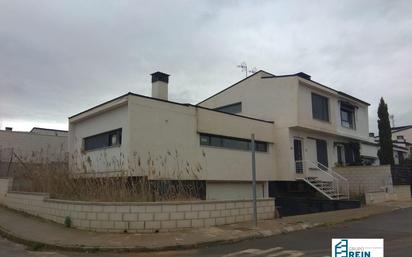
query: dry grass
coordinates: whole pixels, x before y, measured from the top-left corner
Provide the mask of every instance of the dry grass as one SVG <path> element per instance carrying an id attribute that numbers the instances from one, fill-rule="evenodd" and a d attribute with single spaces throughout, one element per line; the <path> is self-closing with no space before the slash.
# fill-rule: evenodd
<path id="1" fill-rule="evenodd" d="M 13 184 L 13 190 L 17 191 L 34 192 L 45 192 L 50 194 L 51 198 L 68 200 L 85 201 L 114 202 L 133 202 L 156 201 L 172 201 L 197 200 L 205 198 L 205 183 L 199 180 L 148 180 L 146 176 L 133 176 L 125 172 L 119 172 L 104 176 L 100 173 L 87 172 L 80 174 L 74 174 L 68 171 L 67 163 L 63 162 L 59 163 L 47 163 L 43 164 L 23 163 L 14 164 L 12 175 L 14 179 Z M 149 168 L 153 171 L 153 166 Z M 187 172 L 186 168 L 183 172 Z"/>

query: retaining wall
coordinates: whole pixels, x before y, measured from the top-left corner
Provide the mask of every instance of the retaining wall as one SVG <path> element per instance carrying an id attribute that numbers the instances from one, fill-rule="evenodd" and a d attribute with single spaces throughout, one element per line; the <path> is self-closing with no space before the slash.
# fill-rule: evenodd
<path id="1" fill-rule="evenodd" d="M 145 232 L 168 231 L 189 228 L 197 228 L 236 223 L 248 221 L 252 219 L 252 204 L 250 200 L 203 201 L 173 202 L 124 203 L 116 202 L 111 203 L 91 202 L 70 201 L 50 199 L 48 194 L 38 193 L 9 192 L 2 198 L 2 204 L 10 208 L 59 223 L 64 223 L 66 217 L 70 217 L 73 227 L 80 229 L 94 231 L 119 232 Z M 258 199 L 258 219 L 273 219 L 275 215 L 275 205 L 273 197 L 264 199 Z"/>
<path id="2" fill-rule="evenodd" d="M 411 185 L 398 185 L 394 186 L 394 192 L 396 193 L 398 200 L 410 200 L 411 198 Z"/>
<path id="3" fill-rule="evenodd" d="M 333 169 L 343 176 L 348 179 L 349 185 L 349 190 L 351 194 L 357 194 L 373 192 L 382 192 L 393 193 L 393 186 L 391 173 L 391 169 L 389 165 L 383 165 L 379 166 L 359 166 L 337 167 Z"/>

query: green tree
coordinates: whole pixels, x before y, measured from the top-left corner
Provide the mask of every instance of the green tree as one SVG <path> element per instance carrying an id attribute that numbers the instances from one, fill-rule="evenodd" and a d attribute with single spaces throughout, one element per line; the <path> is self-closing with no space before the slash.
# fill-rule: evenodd
<path id="1" fill-rule="evenodd" d="M 379 140 L 379 146 L 380 148 L 378 152 L 378 156 L 381 164 L 394 164 L 393 149 L 392 135 L 391 131 L 391 127 L 389 119 L 388 107 L 383 98 L 381 98 L 380 103 L 378 109 L 378 118 Z"/>

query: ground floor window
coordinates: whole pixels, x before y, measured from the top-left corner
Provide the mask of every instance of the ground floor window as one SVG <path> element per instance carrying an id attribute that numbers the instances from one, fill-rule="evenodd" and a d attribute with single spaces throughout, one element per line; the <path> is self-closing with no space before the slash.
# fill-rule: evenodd
<path id="1" fill-rule="evenodd" d="M 84 150 L 89 151 L 87 150 L 91 150 L 103 148 L 114 146 L 120 146 L 121 144 L 122 129 L 120 128 L 115 130 L 114 130 L 87 137 L 83 139 L 84 143 Z"/>
<path id="2" fill-rule="evenodd" d="M 251 150 L 251 140 L 238 138 L 229 137 L 209 134 L 201 133 L 200 136 L 200 145 L 211 146 L 232 149 L 243 150 L 247 151 Z M 268 147 L 267 142 L 259 141 L 255 141 L 255 150 L 259 152 L 266 152 L 268 151 Z"/>

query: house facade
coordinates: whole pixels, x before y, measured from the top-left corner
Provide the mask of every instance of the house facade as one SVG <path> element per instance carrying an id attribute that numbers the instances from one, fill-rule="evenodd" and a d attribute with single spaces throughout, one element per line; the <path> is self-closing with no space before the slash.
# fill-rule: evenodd
<path id="1" fill-rule="evenodd" d="M 196 180 L 205 181 L 207 199 L 231 198 L 250 198 L 251 163 L 250 144 L 251 133 L 255 135 L 258 190 L 259 196 L 268 196 L 271 182 L 281 182 L 292 183 L 297 181 L 306 183 L 330 199 L 338 199 L 348 195 L 346 179 L 333 171 L 333 167 L 364 162 L 374 163 L 376 159 L 376 144 L 369 138 L 368 103 L 313 81 L 309 75 L 302 73 L 283 76 L 276 76 L 267 72 L 260 71 L 195 105 L 176 103 L 167 100 L 168 84 L 168 75 L 160 72 L 152 74 L 152 98 L 129 93 L 69 118 L 69 135 L 70 167 L 75 173 L 110 174 L 124 171 L 130 176 L 144 176 L 151 180 Z"/>
<path id="2" fill-rule="evenodd" d="M 376 144 L 369 137 L 368 110 L 369 104 L 363 101 L 315 82 L 309 75 L 302 73 L 283 76 L 277 76 L 261 71 L 246 79 L 199 103 L 200 106 L 211 108 L 221 108 L 228 105 L 235 104 L 239 106 L 236 113 L 249 116 L 275 121 L 275 149 L 277 153 L 277 159 L 283 162 L 277 162 L 276 180 L 292 181 L 299 177 L 300 173 L 295 171 L 303 169 L 297 161 L 306 161 L 313 164 L 319 164 L 330 167 L 355 163 L 355 149 L 358 142 L 361 158 L 377 160 Z"/>
<path id="3" fill-rule="evenodd" d="M 237 199 L 250 198 L 251 164 L 250 138 L 253 132 L 256 138 L 256 161 L 259 172 L 257 176 L 259 197 L 268 197 L 268 181 L 275 180 L 275 156 L 273 145 L 274 122 L 221 112 L 198 106 L 167 101 L 168 78 L 166 74 L 156 72 L 152 77 L 153 96 L 149 97 L 129 93 L 69 118 L 69 168 L 76 173 L 106 176 L 126 175 L 132 177 L 144 177 L 152 181 L 202 181 L 206 188 L 206 199 Z"/>

